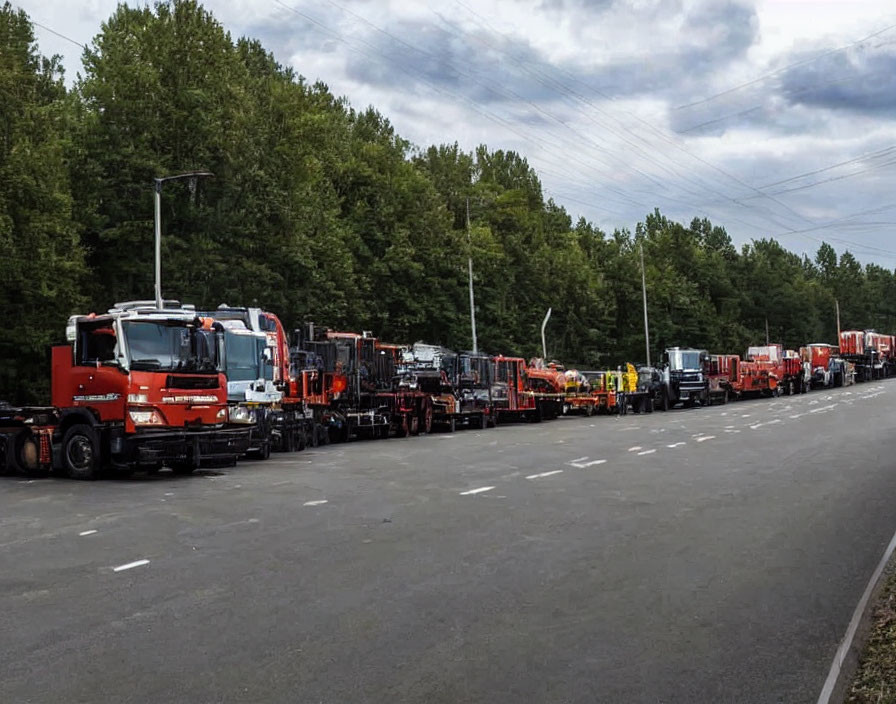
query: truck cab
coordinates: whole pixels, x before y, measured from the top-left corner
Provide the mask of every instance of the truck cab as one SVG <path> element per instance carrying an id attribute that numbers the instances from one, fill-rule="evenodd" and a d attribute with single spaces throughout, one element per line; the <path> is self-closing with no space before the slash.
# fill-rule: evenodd
<path id="1" fill-rule="evenodd" d="M 680 403 L 691 406 L 698 402 L 706 406 L 709 400 L 709 387 L 705 369 L 709 359 L 709 354 L 707 350 L 691 348 L 674 347 L 664 350 L 663 374 L 665 387 L 664 393 L 670 407 Z"/>
<path id="2" fill-rule="evenodd" d="M 54 464 L 73 478 L 94 478 L 105 466 L 125 472 L 140 468 L 155 470 L 168 463 L 176 472 L 191 473 L 202 461 L 231 462 L 244 452 L 248 439 L 247 431 L 230 431 L 224 427 L 228 419 L 223 328 L 208 318 L 198 317 L 194 309 L 170 300 L 159 310 L 153 302 L 118 303 L 104 315 L 71 316 L 66 329 L 68 345 L 54 347 L 52 367 L 52 404 L 60 410 L 60 424 L 54 438 Z"/>

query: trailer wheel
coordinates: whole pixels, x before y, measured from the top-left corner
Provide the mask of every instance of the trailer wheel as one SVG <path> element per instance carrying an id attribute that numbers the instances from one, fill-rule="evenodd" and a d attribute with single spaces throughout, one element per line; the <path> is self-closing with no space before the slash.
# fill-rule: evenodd
<path id="1" fill-rule="evenodd" d="M 72 479 L 91 480 L 98 477 L 100 466 L 99 446 L 96 434 L 90 426 L 85 424 L 75 424 L 68 428 L 64 435 L 62 446 L 62 462 L 67 475 Z"/>

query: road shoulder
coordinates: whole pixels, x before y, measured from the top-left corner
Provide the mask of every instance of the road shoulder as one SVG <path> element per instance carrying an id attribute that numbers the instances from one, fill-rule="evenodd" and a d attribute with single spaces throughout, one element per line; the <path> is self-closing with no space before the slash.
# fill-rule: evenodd
<path id="1" fill-rule="evenodd" d="M 832 700 L 849 704 L 881 704 L 896 701 L 896 555 L 892 555 L 878 580 L 861 620 L 853 645 L 841 670 L 841 677 Z"/>

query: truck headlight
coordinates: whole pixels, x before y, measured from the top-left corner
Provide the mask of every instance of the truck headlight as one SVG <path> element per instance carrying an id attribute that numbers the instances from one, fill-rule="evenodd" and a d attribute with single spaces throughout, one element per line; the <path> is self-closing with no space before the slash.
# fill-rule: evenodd
<path id="1" fill-rule="evenodd" d="M 128 408 L 129 416 L 134 425 L 143 426 L 157 426 L 166 425 L 165 420 L 159 411 L 155 409 L 143 410 L 145 409 L 134 409 Z"/>
<path id="2" fill-rule="evenodd" d="M 231 423 L 248 424 L 253 423 L 255 419 L 253 411 L 245 406 L 231 406 L 229 414 L 229 419 Z"/>
<path id="3" fill-rule="evenodd" d="M 227 418 L 227 408 L 221 408 L 217 413 L 216 420 L 221 423 L 226 422 Z"/>
<path id="4" fill-rule="evenodd" d="M 133 394 L 129 394 L 127 399 L 129 403 L 144 404 L 148 402 L 148 398 L 147 394 Z"/>

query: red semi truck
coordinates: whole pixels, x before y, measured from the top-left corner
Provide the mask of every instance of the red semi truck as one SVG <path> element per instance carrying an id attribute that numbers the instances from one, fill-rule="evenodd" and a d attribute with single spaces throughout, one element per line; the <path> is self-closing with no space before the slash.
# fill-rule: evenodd
<path id="1" fill-rule="evenodd" d="M 868 381 L 889 376 L 893 373 L 896 362 L 894 358 L 894 337 L 871 331 L 850 330 L 840 332 L 840 353 L 843 359 L 854 365 L 856 381 Z"/>
<path id="2" fill-rule="evenodd" d="M 248 449 L 249 429 L 226 427 L 228 416 L 226 379 L 223 370 L 223 329 L 209 318 L 198 317 L 194 309 L 169 300 L 158 310 L 153 302 L 117 303 L 107 314 L 70 317 L 66 330 L 68 344 L 52 348 L 52 407 L 36 409 L 7 409 L 0 413 L 0 435 L 6 448 L 6 466 L 37 475 L 56 469 L 75 479 L 93 479 L 106 469 L 126 474 L 136 469 L 159 470 L 165 463 L 178 473 L 190 473 L 202 463 L 232 463 Z"/>

